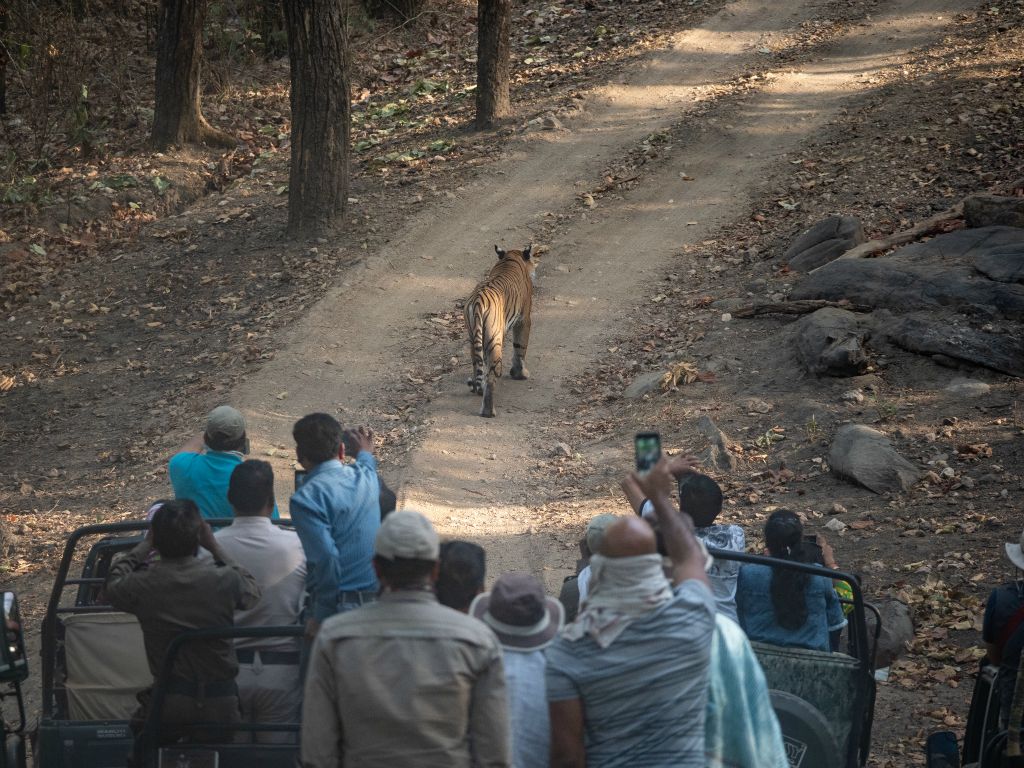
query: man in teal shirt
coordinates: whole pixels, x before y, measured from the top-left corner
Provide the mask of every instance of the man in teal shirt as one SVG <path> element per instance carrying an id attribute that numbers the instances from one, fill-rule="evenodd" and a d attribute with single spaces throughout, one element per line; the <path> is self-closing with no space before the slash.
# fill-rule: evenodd
<path id="1" fill-rule="evenodd" d="M 190 499 L 195 502 L 204 518 L 231 518 L 235 514 L 226 496 L 232 471 L 242 462 L 249 449 L 245 420 L 242 414 L 231 406 L 221 405 L 209 413 L 205 432 L 191 439 L 171 458 L 167 468 L 176 499 Z M 272 518 L 279 517 L 276 502 Z"/>

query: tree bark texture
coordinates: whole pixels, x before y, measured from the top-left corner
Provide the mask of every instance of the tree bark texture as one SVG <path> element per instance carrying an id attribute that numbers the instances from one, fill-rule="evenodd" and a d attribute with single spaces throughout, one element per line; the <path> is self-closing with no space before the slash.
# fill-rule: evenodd
<path id="1" fill-rule="evenodd" d="M 346 20 L 349 0 L 284 0 L 284 6 L 291 71 L 291 164 L 289 181 L 288 234 L 293 237 L 309 237 L 327 233 L 339 227 L 347 200 L 349 176 L 350 105 L 349 60 Z"/>
<path id="2" fill-rule="evenodd" d="M 201 113 L 199 92 L 202 36 L 207 0 L 160 0 L 157 27 L 157 53 L 154 120 L 151 137 L 152 145 L 158 149 L 189 143 L 208 143 L 232 147 L 236 142 L 228 135 L 211 127 Z"/>
<path id="3" fill-rule="evenodd" d="M 7 111 L 6 98 L 6 87 L 7 65 L 9 53 L 7 47 L 6 34 L 8 30 L 8 24 L 9 10 L 7 0 L 0 0 L 0 115 L 4 115 Z"/>
<path id="4" fill-rule="evenodd" d="M 485 129 L 511 114 L 510 89 L 510 47 L 509 43 L 511 7 L 511 0 L 478 0 L 478 43 L 476 109 L 476 129 Z"/>

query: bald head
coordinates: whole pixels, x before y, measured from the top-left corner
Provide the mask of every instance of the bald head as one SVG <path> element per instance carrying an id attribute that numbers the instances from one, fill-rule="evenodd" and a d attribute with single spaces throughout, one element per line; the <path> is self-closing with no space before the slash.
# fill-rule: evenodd
<path id="1" fill-rule="evenodd" d="M 600 554 L 612 558 L 628 557 L 652 554 L 656 554 L 657 550 L 655 533 L 649 524 L 637 517 L 624 517 L 606 528 L 601 545 Z"/>

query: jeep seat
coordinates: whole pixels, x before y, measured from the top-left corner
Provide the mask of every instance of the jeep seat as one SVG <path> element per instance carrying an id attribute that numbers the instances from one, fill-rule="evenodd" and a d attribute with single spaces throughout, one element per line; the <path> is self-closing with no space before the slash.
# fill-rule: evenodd
<path id="1" fill-rule="evenodd" d="M 147 661 L 141 629 L 136 618 L 129 614 L 117 612 L 68 615 L 63 618 L 67 667 L 65 685 L 68 697 L 69 719 L 73 721 L 91 721 L 128 720 L 138 705 L 135 694 L 152 685 L 152 677 Z"/>
<path id="2" fill-rule="evenodd" d="M 775 646 L 754 641 L 752 645 L 764 671 L 769 689 L 786 692 L 800 698 L 823 715 L 827 721 L 835 741 L 844 756 L 847 752 L 849 739 L 859 715 L 857 696 L 857 678 L 862 673 L 858 660 L 845 654 Z"/>

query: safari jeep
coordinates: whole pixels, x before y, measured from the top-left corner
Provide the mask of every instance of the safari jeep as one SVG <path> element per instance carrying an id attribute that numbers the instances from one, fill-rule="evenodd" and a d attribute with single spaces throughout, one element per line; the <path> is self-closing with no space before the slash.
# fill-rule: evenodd
<path id="1" fill-rule="evenodd" d="M 133 751 L 148 768 L 292 768 L 297 762 L 299 724 L 250 724 L 219 730 L 223 737 L 216 743 L 167 744 L 160 731 L 160 715 L 164 697 L 164 680 L 176 654 L 191 640 L 208 637 L 301 636 L 301 626 L 253 628 L 224 627 L 183 633 L 171 645 L 163 671 L 154 681 L 148 666 L 141 630 L 134 616 L 113 610 L 105 598 L 103 586 L 113 555 L 137 545 L 149 527 L 147 521 L 92 525 L 77 529 L 67 541 L 46 612 L 42 636 L 42 712 L 35 758 L 39 768 L 126 768 Z M 138 733 L 138 745 L 129 721 L 138 706 L 137 693 L 153 687 L 148 720 Z M 293 743 L 277 745 L 253 745 L 245 735 L 254 731 L 294 731 Z M 80 576 L 69 577 L 72 567 L 81 561 Z M 231 520 L 211 520 L 211 525 L 229 525 Z"/>

